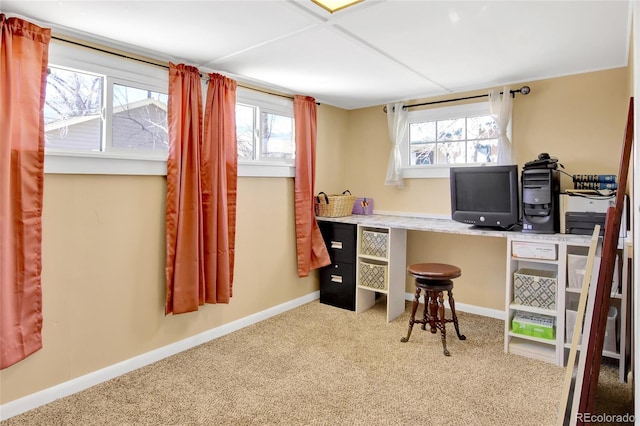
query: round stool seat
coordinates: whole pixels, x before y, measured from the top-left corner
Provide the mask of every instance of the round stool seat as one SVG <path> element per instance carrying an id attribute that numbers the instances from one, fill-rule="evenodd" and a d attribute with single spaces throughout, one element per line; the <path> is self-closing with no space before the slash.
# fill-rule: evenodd
<path id="1" fill-rule="evenodd" d="M 440 263 L 420 263 L 411 265 L 407 269 L 408 273 L 417 278 L 423 280 L 448 280 L 462 276 L 461 275 L 461 269 L 453 265 Z"/>

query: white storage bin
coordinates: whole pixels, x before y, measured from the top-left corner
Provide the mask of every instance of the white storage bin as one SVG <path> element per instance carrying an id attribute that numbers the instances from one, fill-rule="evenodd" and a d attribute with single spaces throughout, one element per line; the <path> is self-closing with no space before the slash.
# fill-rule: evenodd
<path id="1" fill-rule="evenodd" d="M 603 349 L 605 351 L 617 353 L 617 310 L 615 307 L 611 306 L 608 313 L 607 320 Z"/>
<path id="2" fill-rule="evenodd" d="M 512 244 L 512 253 L 513 257 L 522 258 L 540 259 L 553 260 L 557 260 L 557 250 L 555 244 L 514 241 Z"/>
<path id="3" fill-rule="evenodd" d="M 566 310 L 565 325 L 565 342 L 570 343 L 572 342 L 575 325 L 577 317 L 577 311 L 568 309 Z M 580 344 L 582 339 L 582 332 L 578 341 L 578 344 Z"/>
<path id="4" fill-rule="evenodd" d="M 569 254 L 567 257 L 567 267 L 568 287 L 573 288 L 582 288 L 587 262 L 588 256 Z"/>

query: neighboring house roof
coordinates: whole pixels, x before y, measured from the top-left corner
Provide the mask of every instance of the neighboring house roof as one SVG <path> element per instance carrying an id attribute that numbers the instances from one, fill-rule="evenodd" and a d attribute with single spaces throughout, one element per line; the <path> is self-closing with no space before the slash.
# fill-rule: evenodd
<path id="1" fill-rule="evenodd" d="M 73 126 L 87 121 L 99 119 L 102 116 L 99 114 L 93 114 L 89 115 L 72 117 L 65 120 L 56 121 L 45 125 L 45 132 L 47 132 L 65 127 Z M 133 102 L 125 105 L 121 105 L 114 108 L 113 114 L 117 114 L 125 111 L 129 111 L 150 105 L 154 105 L 162 110 L 167 111 L 167 105 L 152 98 L 148 98 L 142 100 Z"/>
<path id="2" fill-rule="evenodd" d="M 166 128 L 166 119 L 167 105 L 153 99 L 144 99 L 129 104 L 116 107 L 113 112 L 113 122 L 111 143 L 113 148 L 138 149 L 166 149 L 168 140 Z M 89 115 L 74 117 L 45 125 L 46 147 L 51 148 L 79 151 L 100 151 L 102 148 L 101 144 L 102 122 L 98 113 Z"/>

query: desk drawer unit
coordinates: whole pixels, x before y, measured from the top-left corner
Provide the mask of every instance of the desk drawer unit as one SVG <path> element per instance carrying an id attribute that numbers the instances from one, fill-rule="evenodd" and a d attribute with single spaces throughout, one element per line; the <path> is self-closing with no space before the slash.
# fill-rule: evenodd
<path id="1" fill-rule="evenodd" d="M 355 275 L 354 271 L 355 265 L 346 263 L 335 263 L 320 269 L 320 302 L 329 305 L 349 310 L 355 310 Z"/>
<path id="2" fill-rule="evenodd" d="M 356 225 L 323 221 L 318 221 L 321 232 L 331 259 L 332 264 L 320 269 L 319 273 L 320 283 L 320 302 L 326 304 L 348 310 L 355 311 L 355 292 L 356 286 L 355 273 L 356 267 L 355 263 L 356 257 Z"/>

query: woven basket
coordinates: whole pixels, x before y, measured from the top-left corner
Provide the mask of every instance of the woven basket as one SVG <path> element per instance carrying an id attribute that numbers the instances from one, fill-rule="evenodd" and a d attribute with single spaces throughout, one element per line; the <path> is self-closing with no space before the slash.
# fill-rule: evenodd
<path id="1" fill-rule="evenodd" d="M 325 217 L 339 217 L 351 215 L 355 203 L 356 197 L 351 195 L 350 190 L 346 190 L 340 195 L 328 195 L 321 191 L 315 198 L 315 212 L 316 216 Z"/>

